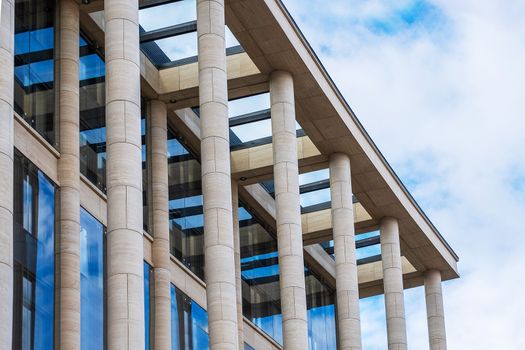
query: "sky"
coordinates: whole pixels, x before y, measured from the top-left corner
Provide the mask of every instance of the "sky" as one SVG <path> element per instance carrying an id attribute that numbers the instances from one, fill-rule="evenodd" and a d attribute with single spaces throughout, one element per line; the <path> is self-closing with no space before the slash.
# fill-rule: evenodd
<path id="1" fill-rule="evenodd" d="M 283 0 L 288 9 L 355 113 L 398 175 L 435 225 L 460 257 L 459 268 L 462 278 L 443 283 L 448 349 L 525 349 L 525 334 L 521 314 L 525 312 L 525 283 L 522 278 L 525 267 L 525 233 L 521 222 L 525 217 L 525 114 L 521 106 L 525 99 L 525 0 L 431 0 L 365 0 Z M 383 298 L 363 299 L 361 306 L 364 350 L 386 349 Z M 409 349 L 428 349 L 427 331 L 423 288 L 405 291 Z"/>

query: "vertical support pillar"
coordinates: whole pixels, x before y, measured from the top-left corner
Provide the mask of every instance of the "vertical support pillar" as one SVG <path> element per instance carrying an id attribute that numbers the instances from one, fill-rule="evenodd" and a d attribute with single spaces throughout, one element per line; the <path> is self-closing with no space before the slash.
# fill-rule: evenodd
<path id="1" fill-rule="evenodd" d="M 12 344 L 13 290 L 13 187 L 14 137 L 14 114 L 13 110 L 14 88 L 14 25 L 15 21 L 14 0 L 1 0 L 0 23 L 0 340 L 0 350 L 11 350 Z"/>
<path id="2" fill-rule="evenodd" d="M 79 4 L 73 0 L 60 0 L 60 6 L 58 60 L 59 134 L 60 156 L 58 163 L 58 175 L 60 182 L 60 207 L 58 245 L 59 280 L 58 286 L 59 348 L 64 349 L 80 349 L 81 336 L 80 313 L 80 207 L 79 184 L 79 60 Z"/>
<path id="3" fill-rule="evenodd" d="M 293 78 L 290 73 L 283 71 L 276 71 L 271 74 L 270 85 L 273 154 L 278 251 L 280 272 L 280 285 L 284 348 L 288 350 L 303 350 L 308 348 L 308 332 L 306 299 L 300 205 L 296 132 L 295 108 Z"/>
<path id="4" fill-rule="evenodd" d="M 407 345 L 406 324 L 404 302 L 403 279 L 401 260 L 399 229 L 398 219 L 390 217 L 384 217 L 380 224 L 380 229 L 381 251 L 383 275 L 385 305 L 387 322 L 388 350 L 407 350 Z"/>
<path id="5" fill-rule="evenodd" d="M 354 221 L 350 158 L 346 154 L 336 153 L 331 156 L 329 164 L 330 170 L 331 209 L 335 258 L 336 262 L 336 279 L 337 313 L 339 344 L 339 349 L 361 349 L 361 334 L 359 302 L 358 272 L 356 259 Z"/>
<path id="6" fill-rule="evenodd" d="M 424 280 L 428 327 L 430 350 L 447 350 L 444 314 L 443 298 L 441 282 L 442 280 L 440 270 L 430 270 L 425 273 Z"/>
<path id="7" fill-rule="evenodd" d="M 243 329 L 244 321 L 243 316 L 242 293 L 241 262 L 240 264 L 241 257 L 240 250 L 240 231 L 238 209 L 239 209 L 238 190 L 238 182 L 232 179 L 232 211 L 233 223 L 234 245 L 235 268 L 236 290 L 237 317 L 238 333 L 238 340 L 239 350 L 244 350 L 244 336 Z"/>
<path id="8" fill-rule="evenodd" d="M 144 349 L 144 302 L 143 279 L 143 216 L 142 191 L 141 128 L 139 49 L 138 0 L 104 0 L 105 18 L 106 98 L 107 178 L 107 218 L 108 222 L 107 237 L 107 299 L 108 349 Z"/>
<path id="9" fill-rule="evenodd" d="M 164 102 L 154 99 L 150 104 L 150 117 L 148 121 L 149 144 L 147 148 L 151 162 L 151 182 L 152 224 L 154 239 L 152 247 L 152 255 L 154 266 L 154 293 L 155 297 L 154 314 L 154 350 L 171 349 L 171 314 L 170 269 L 169 222 L 169 211 L 168 204 L 169 200 L 167 146 L 167 110 Z"/>
<path id="10" fill-rule="evenodd" d="M 201 125 L 201 161 L 204 216 L 204 243 L 206 290 L 209 326 L 210 344 L 211 349 L 238 349 L 236 293 L 232 206 L 230 158 L 228 104 L 225 44 L 225 17 L 224 0 L 197 0 L 198 55 L 199 77 L 199 94 Z"/>

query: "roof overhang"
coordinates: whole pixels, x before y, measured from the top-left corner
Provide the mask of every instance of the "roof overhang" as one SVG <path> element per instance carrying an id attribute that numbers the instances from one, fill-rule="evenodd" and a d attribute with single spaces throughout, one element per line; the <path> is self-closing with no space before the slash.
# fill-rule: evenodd
<path id="1" fill-rule="evenodd" d="M 339 151 L 350 155 L 352 166 L 352 184 L 354 194 L 372 216 L 377 219 L 389 216 L 398 218 L 400 226 L 403 253 L 418 270 L 439 269 L 443 275 L 443 280 L 459 277 L 457 266 L 458 257 L 414 200 L 373 142 L 331 79 L 280 0 L 226 0 L 226 20 L 229 27 L 262 74 L 269 74 L 275 70 L 285 70 L 293 73 L 297 115 L 298 121 L 318 150 L 326 156 Z"/>

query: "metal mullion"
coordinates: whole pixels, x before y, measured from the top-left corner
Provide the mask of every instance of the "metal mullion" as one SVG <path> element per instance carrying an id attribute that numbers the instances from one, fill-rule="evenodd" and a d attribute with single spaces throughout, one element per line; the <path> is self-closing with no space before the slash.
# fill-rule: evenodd
<path id="1" fill-rule="evenodd" d="M 171 26 L 150 31 L 146 32 L 140 34 L 140 43 L 144 43 L 176 36 L 189 33 L 196 32 L 197 30 L 197 20 Z"/>
<path id="2" fill-rule="evenodd" d="M 302 194 L 316 191 L 328 188 L 330 187 L 330 181 L 329 179 L 325 179 L 306 184 L 300 185 L 300 194 Z"/>
<path id="3" fill-rule="evenodd" d="M 372 246 L 380 243 L 380 237 L 378 236 L 375 237 L 373 237 L 357 240 L 356 243 L 356 249 Z"/>
<path id="4" fill-rule="evenodd" d="M 271 118 L 271 110 L 269 109 L 258 111 L 233 117 L 229 119 L 229 126 L 232 127 L 238 126 L 259 121 L 266 120 Z"/>
<path id="5" fill-rule="evenodd" d="M 142 0 L 141 2 L 140 0 L 139 8 L 140 10 L 158 6 L 165 5 L 171 3 L 183 1 L 184 0 Z"/>

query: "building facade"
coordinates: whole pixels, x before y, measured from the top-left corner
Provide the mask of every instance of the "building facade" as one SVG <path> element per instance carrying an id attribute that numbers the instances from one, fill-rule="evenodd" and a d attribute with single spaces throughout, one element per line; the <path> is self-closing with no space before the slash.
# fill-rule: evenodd
<path id="1" fill-rule="evenodd" d="M 447 349 L 441 281 L 458 278 L 458 257 L 415 202 L 367 134 L 327 74 L 280 0 L 0 0 L 0 349 L 362 349 L 359 299 L 384 294 L 389 349 L 407 349 L 403 289 L 425 286 L 430 350 Z"/>

